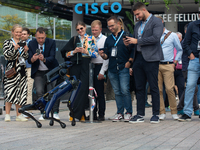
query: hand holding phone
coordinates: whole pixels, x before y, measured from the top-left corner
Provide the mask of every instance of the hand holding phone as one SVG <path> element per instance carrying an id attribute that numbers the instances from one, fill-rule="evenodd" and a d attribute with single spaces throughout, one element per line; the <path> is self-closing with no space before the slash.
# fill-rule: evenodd
<path id="1" fill-rule="evenodd" d="M 40 49 L 36 49 L 37 56 L 38 55 L 40 54 Z"/>
<path id="2" fill-rule="evenodd" d="M 17 43 L 20 47 L 24 47 L 26 44 L 26 42 L 19 42 Z"/>

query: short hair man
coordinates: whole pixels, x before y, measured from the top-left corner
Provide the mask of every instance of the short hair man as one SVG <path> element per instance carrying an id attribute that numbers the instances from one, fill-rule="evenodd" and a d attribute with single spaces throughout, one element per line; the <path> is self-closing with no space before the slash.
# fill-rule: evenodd
<path id="1" fill-rule="evenodd" d="M 148 81 L 150 86 L 150 90 L 152 97 L 152 103 L 153 115 L 150 120 L 151 123 L 159 123 L 159 119 L 158 114 L 159 116 L 160 101 L 158 85 L 158 75 L 159 61 L 164 59 L 163 55 L 162 50 L 160 43 L 160 38 L 163 32 L 163 26 L 162 21 L 158 18 L 149 13 L 146 8 L 145 4 L 138 2 L 133 6 L 133 12 L 136 17 L 140 21 L 135 25 L 134 32 L 134 38 L 129 37 L 125 40 L 125 44 L 129 43 L 130 44 L 135 44 L 134 49 L 134 54 L 133 61 L 134 59 L 133 68 L 133 72 L 135 80 L 136 87 L 137 109 L 137 115 L 131 118 L 130 123 L 137 123 L 144 122 L 145 110 L 145 90 L 146 82 Z"/>
<path id="2" fill-rule="evenodd" d="M 31 77 L 31 64 L 28 63 L 28 60 L 26 60 L 27 77 L 28 91 L 27 100 L 27 104 L 32 104 L 32 93 L 33 83 L 34 81 Z M 26 41 L 27 45 L 28 45 L 31 40 L 29 38 L 30 34 L 30 30 L 28 28 L 24 27 L 22 30 L 22 34 L 21 39 L 22 41 Z"/>
<path id="3" fill-rule="evenodd" d="M 93 37 L 92 38 L 96 46 L 96 51 L 94 51 L 95 55 L 94 54 L 91 61 L 94 65 L 93 74 L 93 81 L 94 87 L 96 91 L 98 96 L 96 98 L 96 106 L 94 109 L 94 120 L 98 119 L 100 121 L 104 121 L 105 119 L 105 110 L 106 106 L 105 105 L 104 86 L 104 81 L 105 77 L 104 77 L 106 70 L 107 72 L 108 64 L 108 60 L 106 60 L 102 59 L 102 57 L 98 55 L 98 49 L 104 47 L 104 44 L 107 37 L 101 33 L 102 31 L 102 24 L 100 20 L 94 20 L 91 24 L 91 29 Z M 97 108 L 99 117 L 97 119 Z"/>
<path id="4" fill-rule="evenodd" d="M 193 98 L 195 90 L 196 84 L 197 86 L 197 81 L 200 75 L 200 64 L 199 60 L 200 48 L 200 31 L 199 33 L 200 20 L 198 20 L 190 23 L 189 23 L 185 37 L 183 45 L 183 50 L 186 52 L 190 59 L 189 61 L 188 72 L 187 76 L 188 74 L 186 89 L 185 93 L 184 106 L 183 110 L 184 114 L 177 120 L 181 121 L 191 121 L 191 117 L 193 110 Z"/>
<path id="5" fill-rule="evenodd" d="M 125 44 L 124 46 L 123 40 L 123 36 L 124 32 L 121 28 L 120 22 L 119 21 L 116 16 L 111 16 L 111 17 L 107 19 L 107 24 L 109 29 L 112 33 L 111 35 L 107 37 L 104 47 L 108 49 L 104 51 L 99 51 L 99 53 L 103 59 L 109 59 L 108 72 L 108 76 L 110 80 L 113 90 L 114 90 L 117 107 L 117 114 L 113 121 L 114 122 L 120 121 L 124 119 L 124 121 L 129 121 L 132 115 L 132 104 L 131 97 L 129 89 L 130 88 L 129 83 L 130 80 L 129 69 L 132 63 L 133 58 L 132 60 L 131 54 L 133 53 L 132 49 L 127 48 Z M 124 108 L 126 109 L 126 113 L 124 115 Z"/>
<path id="6" fill-rule="evenodd" d="M 172 116 L 173 119 L 176 120 L 179 118 L 177 114 L 177 107 L 175 94 L 174 90 L 175 84 L 174 74 L 175 68 L 180 60 L 181 60 L 182 54 L 182 49 L 178 36 L 174 33 L 168 30 L 164 27 L 163 29 L 163 33 L 160 39 L 161 44 L 164 57 L 164 60 L 161 60 L 159 65 L 158 82 L 159 89 L 160 93 L 160 114 L 159 118 L 160 120 L 164 120 L 166 118 L 165 105 L 163 95 L 163 83 L 164 81 L 165 88 L 168 98 L 171 112 Z M 175 60 L 174 57 L 174 49 L 176 49 L 176 51 L 175 56 L 176 54 Z M 163 19 L 162 22 L 163 23 L 164 23 Z M 181 74 L 183 73 L 181 72 L 180 72 Z M 183 82 L 184 84 L 184 79 Z M 174 63 L 173 61 L 174 59 Z"/>
<path id="7" fill-rule="evenodd" d="M 34 80 L 34 83 L 36 90 L 37 99 L 41 97 L 42 97 L 45 92 L 45 80 L 44 75 L 48 72 L 54 68 L 58 66 L 58 63 L 56 59 L 55 60 L 56 45 L 55 41 L 46 37 L 45 30 L 43 27 L 39 27 L 36 31 L 35 37 L 37 38 L 29 42 L 29 56 L 28 61 L 31 65 L 32 63 L 31 70 L 31 76 Z M 54 113 L 54 115 L 53 117 L 57 119 L 60 119 L 58 115 L 59 109 L 59 100 L 57 100 L 54 105 L 53 109 Z M 55 85 L 55 82 L 52 83 L 47 85 L 47 91 L 51 90 Z M 36 49 L 40 49 L 40 53 L 38 54 L 36 53 Z M 44 120 L 43 115 L 41 115 L 39 119 L 40 120 Z"/>

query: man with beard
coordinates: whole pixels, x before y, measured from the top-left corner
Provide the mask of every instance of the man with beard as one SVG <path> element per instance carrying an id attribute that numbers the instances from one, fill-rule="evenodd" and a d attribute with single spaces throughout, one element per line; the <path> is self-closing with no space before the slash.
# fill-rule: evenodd
<path id="1" fill-rule="evenodd" d="M 161 19 L 157 18 L 148 12 L 144 3 L 138 2 L 133 6 L 133 12 L 135 16 L 140 21 L 135 25 L 134 32 L 134 38 L 128 36 L 124 43 L 135 44 L 134 48 L 133 65 L 133 72 L 135 79 L 136 88 L 137 108 L 137 115 L 133 116 L 129 122 L 132 123 L 137 123 L 144 122 L 145 110 L 145 90 L 146 82 L 148 81 L 150 86 L 150 90 L 152 97 L 152 105 L 153 115 L 150 120 L 151 123 L 159 123 L 159 117 L 160 99 L 158 85 L 158 74 L 159 64 L 160 60 L 163 60 L 163 54 L 160 42 L 160 38 L 163 32 L 163 25 Z"/>
<path id="2" fill-rule="evenodd" d="M 121 25 L 119 21 L 116 16 L 111 16 L 111 17 L 107 19 L 107 24 L 109 29 L 112 33 L 111 35 L 107 37 L 104 47 L 108 49 L 104 51 L 103 50 L 99 51 L 100 56 L 105 60 L 109 58 L 108 72 L 108 76 L 110 80 L 113 90 L 114 90 L 117 107 L 117 114 L 115 118 L 114 117 L 113 122 L 116 122 L 124 120 L 125 122 L 129 121 L 132 115 L 132 106 L 131 97 L 129 89 L 130 88 L 129 84 L 130 80 L 129 69 L 131 65 L 133 60 L 131 56 L 133 52 L 131 48 L 127 47 L 126 46 L 123 42 L 123 38 L 124 30 L 121 29 Z M 126 110 L 125 115 L 124 112 L 124 107 Z"/>

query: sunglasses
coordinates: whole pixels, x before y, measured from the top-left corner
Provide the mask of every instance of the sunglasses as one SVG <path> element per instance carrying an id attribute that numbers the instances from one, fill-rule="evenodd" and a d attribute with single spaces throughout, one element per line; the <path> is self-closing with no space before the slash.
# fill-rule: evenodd
<path id="1" fill-rule="evenodd" d="M 76 31 L 83 30 L 83 27 L 79 28 L 81 29 L 76 29 Z"/>

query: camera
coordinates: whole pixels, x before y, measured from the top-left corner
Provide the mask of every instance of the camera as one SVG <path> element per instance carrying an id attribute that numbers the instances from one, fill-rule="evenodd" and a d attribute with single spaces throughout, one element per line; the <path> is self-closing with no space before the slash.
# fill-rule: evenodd
<path id="1" fill-rule="evenodd" d="M 26 44 L 26 42 L 24 41 L 19 42 L 17 43 L 20 47 L 24 47 Z"/>
<path id="2" fill-rule="evenodd" d="M 40 54 L 40 49 L 36 49 L 37 56 L 38 55 Z"/>

